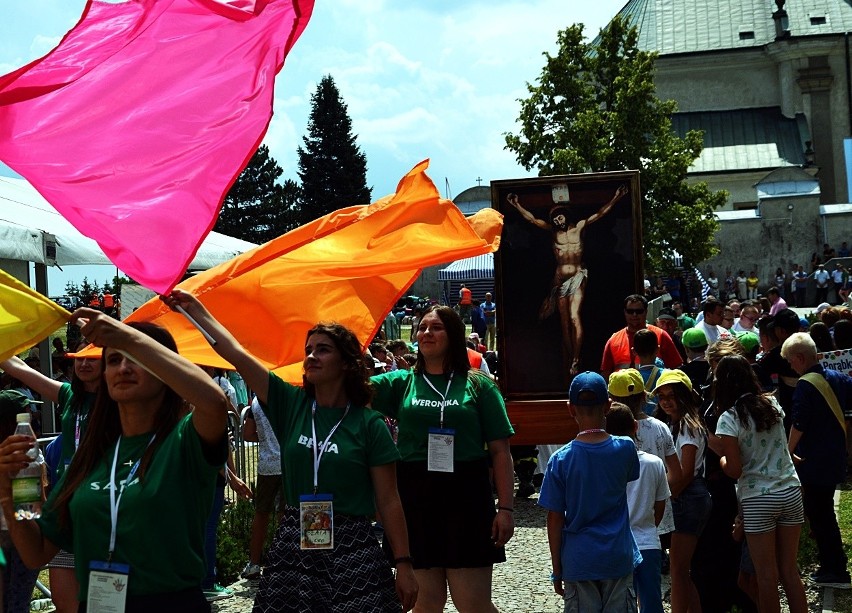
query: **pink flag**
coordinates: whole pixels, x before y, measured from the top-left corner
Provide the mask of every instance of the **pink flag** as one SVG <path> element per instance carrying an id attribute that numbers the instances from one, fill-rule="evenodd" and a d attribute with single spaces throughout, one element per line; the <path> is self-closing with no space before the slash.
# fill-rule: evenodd
<path id="1" fill-rule="evenodd" d="M 89 0 L 80 22 L 49 55 L 0 78 L 0 159 L 27 179 L 78 230 L 97 241 L 107 256 L 138 283 L 160 293 L 170 290 L 181 278 L 200 244 L 214 224 L 225 193 L 261 142 L 271 118 L 274 80 L 288 52 L 308 23 L 314 0 L 132 0 L 117 4 Z"/>

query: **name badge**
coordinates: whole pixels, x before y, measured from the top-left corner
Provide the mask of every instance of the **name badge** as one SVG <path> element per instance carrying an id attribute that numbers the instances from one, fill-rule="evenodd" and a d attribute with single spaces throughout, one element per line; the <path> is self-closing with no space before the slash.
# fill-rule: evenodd
<path id="1" fill-rule="evenodd" d="M 334 548 L 333 527 L 333 496 L 329 494 L 318 494 L 314 495 L 301 495 L 299 506 L 300 546 L 301 550 L 330 550 Z"/>
<path id="2" fill-rule="evenodd" d="M 125 609 L 130 565 L 97 561 L 91 561 L 90 566 L 89 580 L 87 596 L 87 613 L 123 613 Z"/>
<path id="3" fill-rule="evenodd" d="M 427 470 L 435 472 L 446 472 L 450 473 L 454 472 L 454 447 L 455 429 L 443 429 L 431 427 L 428 432 Z"/>

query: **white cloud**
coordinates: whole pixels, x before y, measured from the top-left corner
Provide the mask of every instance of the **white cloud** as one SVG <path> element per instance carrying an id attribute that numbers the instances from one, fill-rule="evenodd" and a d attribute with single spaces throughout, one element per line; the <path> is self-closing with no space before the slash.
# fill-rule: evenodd
<path id="1" fill-rule="evenodd" d="M 32 57 L 39 57 L 43 56 L 55 48 L 61 40 L 62 36 L 53 36 L 37 35 L 34 38 L 30 46 L 30 52 Z"/>

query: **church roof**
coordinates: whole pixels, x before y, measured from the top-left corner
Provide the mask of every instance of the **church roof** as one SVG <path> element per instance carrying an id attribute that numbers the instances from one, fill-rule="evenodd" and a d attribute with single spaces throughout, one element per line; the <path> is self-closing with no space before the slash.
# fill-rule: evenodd
<path id="1" fill-rule="evenodd" d="M 775 25 L 772 15 L 778 8 L 770 0 L 630 0 L 618 13 L 639 29 L 639 48 L 650 51 L 658 51 L 661 55 L 759 47 L 775 41 Z M 784 7 L 788 15 L 790 35 L 794 37 L 844 33 L 852 30 L 852 0 L 788 0 Z"/>
<path id="2" fill-rule="evenodd" d="M 672 118 L 672 125 L 675 132 L 682 137 L 690 130 L 704 130 L 704 149 L 699 157 L 689 169 L 690 173 L 713 172 L 731 172 L 792 166 L 799 166 L 805 163 L 805 141 L 811 140 L 803 115 L 792 119 L 784 117 L 778 107 L 705 112 L 675 113 Z"/>

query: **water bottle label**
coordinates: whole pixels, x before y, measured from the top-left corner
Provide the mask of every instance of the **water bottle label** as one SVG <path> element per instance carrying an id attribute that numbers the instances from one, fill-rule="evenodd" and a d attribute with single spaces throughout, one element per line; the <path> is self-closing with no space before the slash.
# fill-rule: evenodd
<path id="1" fill-rule="evenodd" d="M 23 504 L 36 502 L 40 502 L 42 497 L 42 492 L 41 488 L 42 484 L 40 477 L 28 477 L 26 478 L 18 478 L 12 480 L 12 495 L 14 504 Z"/>

